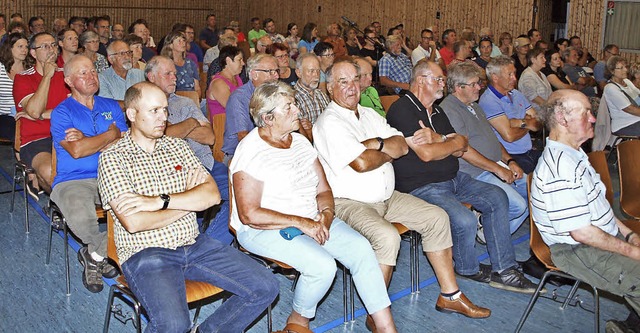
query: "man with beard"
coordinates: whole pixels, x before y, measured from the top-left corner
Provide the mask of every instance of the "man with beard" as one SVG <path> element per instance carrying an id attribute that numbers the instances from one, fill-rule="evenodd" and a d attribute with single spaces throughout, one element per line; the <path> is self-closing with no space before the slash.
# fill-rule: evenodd
<path id="1" fill-rule="evenodd" d="M 132 68 L 132 52 L 127 44 L 123 41 L 113 41 L 107 48 L 108 56 L 108 60 L 111 64 L 111 67 L 99 74 L 100 85 L 99 96 L 117 100 L 122 105 L 124 99 L 125 93 L 127 89 L 137 83 L 145 80 L 143 72 L 139 69 Z"/>
<path id="2" fill-rule="evenodd" d="M 299 116 L 301 124 L 300 132 L 308 138 L 312 139 L 311 129 L 313 125 L 321 113 L 330 102 L 329 98 L 322 90 L 318 88 L 320 79 L 320 63 L 317 56 L 312 53 L 306 53 L 298 57 L 296 64 L 296 73 L 299 79 L 294 87 L 296 103 L 301 112 Z"/>

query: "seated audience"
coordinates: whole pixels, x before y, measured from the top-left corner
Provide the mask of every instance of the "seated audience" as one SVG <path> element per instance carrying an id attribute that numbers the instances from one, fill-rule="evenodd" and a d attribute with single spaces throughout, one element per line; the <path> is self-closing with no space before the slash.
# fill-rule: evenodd
<path id="1" fill-rule="evenodd" d="M 607 62 L 606 74 L 609 79 L 609 83 L 605 87 L 603 96 L 605 97 L 611 119 L 611 129 L 614 135 L 621 135 L 640 136 L 640 91 L 628 78 L 628 65 L 626 60 L 619 56 L 612 56 Z"/>
<path id="2" fill-rule="evenodd" d="M 64 80 L 62 69 L 58 68 L 55 62 L 58 54 L 58 44 L 54 36 L 44 32 L 32 36 L 29 42 L 29 53 L 35 60 L 35 66 L 14 75 L 13 96 L 17 112 L 16 119 L 21 118 L 20 139 L 21 144 L 20 151 L 20 157 L 22 161 L 33 168 L 37 176 L 33 183 L 36 190 L 43 190 L 50 193 L 50 184 L 52 159 L 51 155 L 52 143 L 50 129 L 51 111 L 61 102 L 65 99 L 70 92 Z"/>
<path id="3" fill-rule="evenodd" d="M 79 36 L 79 43 L 83 50 L 81 54 L 87 57 L 93 61 L 95 66 L 98 73 L 101 73 L 110 67 L 106 57 L 99 53 L 98 52 L 100 43 L 98 34 L 91 30 L 87 30 Z"/>
<path id="4" fill-rule="evenodd" d="M 130 87 L 125 97 L 126 116 L 132 126 L 122 139 L 101 154 L 99 165 L 98 185 L 104 208 L 114 217 L 114 234 L 118 258 L 125 277 L 133 293 L 143 306 L 149 318 L 148 330 L 160 332 L 187 332 L 191 331 L 210 332 L 242 332 L 262 313 L 278 294 L 278 283 L 270 272 L 250 258 L 232 247 L 204 235 L 199 235 L 195 212 L 200 211 L 220 202 L 220 194 L 211 176 L 207 173 L 184 140 L 163 135 L 168 103 L 164 92 L 151 83 L 144 82 Z M 183 280 L 207 282 L 224 290 L 231 295 L 208 317 L 193 329 L 186 301 Z"/>
<path id="5" fill-rule="evenodd" d="M 360 56 L 366 59 L 370 63 L 373 68 L 373 82 L 379 82 L 378 67 L 378 61 L 384 56 L 385 46 L 379 42 L 376 33 L 372 27 L 367 27 L 364 31 L 365 38 L 365 42 L 360 52 Z"/>
<path id="6" fill-rule="evenodd" d="M 576 88 L 589 97 L 596 97 L 597 84 L 594 78 L 587 73 L 579 63 L 580 58 L 577 50 L 572 47 L 569 47 L 562 52 L 562 56 L 564 63 L 563 70 L 567 75 L 571 81 L 575 84 Z"/>
<path id="7" fill-rule="evenodd" d="M 58 67 L 63 68 L 65 63 L 77 54 L 78 50 L 79 42 L 79 38 L 75 30 L 68 28 L 64 28 L 58 32 L 57 37 L 59 47 L 61 52 L 58 56 L 57 63 Z"/>
<path id="8" fill-rule="evenodd" d="M 515 251 L 510 239 L 508 211 L 509 205 L 505 192 L 498 187 L 475 179 L 464 172 L 460 172 L 458 158 L 468 151 L 468 142 L 466 137 L 455 132 L 442 108 L 433 102 L 443 97 L 445 80 L 442 70 L 435 62 L 420 62 L 413 68 L 410 91 L 393 104 L 387 114 L 389 125 L 401 131 L 410 149 L 407 155 L 394 160 L 395 182 L 396 190 L 413 195 L 445 210 L 449 216 L 453 241 L 453 256 L 455 263 L 455 271 L 463 277 L 501 289 L 525 293 L 534 293 L 537 286 L 526 278 L 520 270 L 515 258 Z M 480 264 L 474 248 L 478 222 L 474 213 L 461 203 L 468 203 L 481 212 L 491 266 Z"/>
<path id="9" fill-rule="evenodd" d="M 584 67 L 588 67 L 592 68 L 596 65 L 596 60 L 582 44 L 580 37 L 573 35 L 569 40 L 570 47 L 574 48 L 578 53 L 579 60 L 577 62 L 579 66 Z"/>
<path id="10" fill-rule="evenodd" d="M 132 34 L 128 34 L 121 39 L 128 44 L 130 49 L 132 52 L 132 68 L 139 69 L 144 71 L 146 64 L 142 58 L 143 42 L 141 38 L 136 35 Z"/>
<path id="11" fill-rule="evenodd" d="M 298 45 L 300 41 L 300 37 L 298 35 L 299 30 L 297 24 L 293 23 L 289 23 L 287 27 L 287 35 L 285 39 L 286 44 L 289 48 L 289 54 L 291 58 L 295 60 L 299 54 L 298 49 Z"/>
<path id="12" fill-rule="evenodd" d="M 156 55 L 156 51 L 148 46 L 150 38 L 148 26 L 146 20 L 142 19 L 138 19 L 131 24 L 128 29 L 128 34 L 134 34 L 138 36 L 143 39 L 142 57 L 145 62 L 149 61 L 152 57 Z"/>
<path id="13" fill-rule="evenodd" d="M 564 52 L 565 49 L 569 47 L 569 40 L 564 38 L 560 38 L 555 41 L 554 42 L 554 49 L 560 53 L 561 55 L 563 51 Z"/>
<path id="14" fill-rule="evenodd" d="M 194 91 L 200 95 L 199 73 L 197 64 L 190 59 L 186 57 L 186 40 L 183 33 L 179 31 L 175 31 L 168 34 L 165 38 L 165 44 L 162 50 L 161 54 L 173 60 L 177 70 L 176 74 L 177 78 L 176 87 L 176 91 Z"/>
<path id="15" fill-rule="evenodd" d="M 347 50 L 347 54 L 350 56 L 360 56 L 360 50 L 362 47 L 358 39 L 356 30 L 354 27 L 350 27 L 345 29 L 345 33 L 344 38 Z"/>
<path id="16" fill-rule="evenodd" d="M 15 137 L 15 129 L 16 125 L 14 117 L 16 110 L 16 105 L 13 95 L 13 88 L 16 75 L 33 67 L 35 60 L 29 53 L 29 43 L 25 35 L 21 33 L 12 33 L 7 36 L 6 40 L 0 47 L 0 138 L 2 138 L 13 141 Z"/>
<path id="17" fill-rule="evenodd" d="M 79 37 L 86 29 L 86 23 L 84 18 L 82 17 L 76 16 L 72 16 L 69 20 L 69 28 L 73 29 L 78 35 Z"/>
<path id="18" fill-rule="evenodd" d="M 405 155 L 409 149 L 402 133 L 391 127 L 371 109 L 358 105 L 359 100 L 353 97 L 359 95 L 361 75 L 352 61 L 342 60 L 332 65 L 328 73 L 328 86 L 332 100 L 314 127 L 314 144 L 334 195 L 336 216 L 367 238 L 374 250 L 387 287 L 390 282 L 400 247 L 401 237 L 392 223 L 401 223 L 408 228 L 421 234 L 423 248 L 440 284 L 440 294 L 435 305 L 438 311 L 459 313 L 472 318 L 485 318 L 491 315 L 491 310 L 476 306 L 459 290 L 453 271 L 451 232 L 447 213 L 440 208 L 410 195 L 394 190 L 394 173 L 391 161 Z"/>
<path id="19" fill-rule="evenodd" d="M 335 55 L 332 44 L 325 42 L 320 42 L 314 47 L 313 52 L 318 58 L 320 62 L 320 77 L 319 86 L 322 91 L 326 94 L 327 93 L 326 84 L 326 71 L 329 66 L 333 63 L 335 59 Z"/>
<path id="20" fill-rule="evenodd" d="M 378 63 L 380 84 L 385 87 L 393 89 L 396 94 L 400 94 L 402 90 L 407 91 L 409 88 L 409 83 L 411 76 L 412 65 L 410 59 L 401 52 L 402 46 L 402 42 L 398 36 L 393 35 L 387 36 L 386 45 L 388 52 L 382 57 Z"/>
<path id="21" fill-rule="evenodd" d="M 552 93 L 549 99 L 549 107 L 542 110 L 540 115 L 550 132 L 542 158 L 534 173 L 531 186 L 532 216 L 544 242 L 549 246 L 554 265 L 599 289 L 621 296 L 632 309 L 626 321 L 609 321 L 606 325 L 606 332 L 636 332 L 640 324 L 640 288 L 636 288 L 640 282 L 640 237 L 617 219 L 605 195 L 605 186 L 580 147 L 584 142 L 594 136 L 593 125 L 597 120 L 593 117 L 589 99 L 581 93 L 573 90 L 560 90 Z"/>
<path id="22" fill-rule="evenodd" d="M 491 50 L 489 57 L 493 58 L 503 54 L 499 46 L 494 44 L 493 42 L 494 38 L 493 30 L 487 27 L 484 27 L 480 29 L 478 36 L 480 40 L 488 40 L 491 44 L 490 48 Z M 477 45 L 479 46 L 474 49 L 476 54 L 480 55 L 480 44 Z"/>
<path id="23" fill-rule="evenodd" d="M 360 77 L 360 99 L 359 103 L 361 106 L 371 108 L 383 117 L 386 117 L 386 111 L 383 107 L 377 91 L 372 85 L 373 69 L 370 63 L 365 59 L 357 56 L 354 60 L 357 66 Z"/>
<path id="24" fill-rule="evenodd" d="M 84 245 L 78 252 L 78 260 L 83 267 L 82 282 L 91 293 L 99 293 L 103 288 L 102 277 L 113 278 L 118 274 L 117 268 L 107 262 L 107 231 L 100 231 L 95 205 L 101 205 L 97 184 L 98 162 L 101 151 L 115 143 L 128 128 L 121 107 L 113 100 L 95 95 L 99 88 L 98 74 L 92 61 L 83 55 L 75 56 L 65 64 L 65 81 L 71 90 L 71 96 L 56 106 L 51 115 L 51 131 L 56 157 L 56 174 L 52 187 L 51 198 L 58 206 L 62 212 L 69 228 L 80 240 Z"/>
<path id="25" fill-rule="evenodd" d="M 304 26 L 303 30 L 302 35 L 298 44 L 298 50 L 300 55 L 309 52 L 313 52 L 315 46 L 318 42 L 317 33 L 318 33 L 317 28 L 317 24 L 310 22 Z"/>
<path id="26" fill-rule="evenodd" d="M 479 104 L 485 112 L 487 118 L 499 140 L 506 150 L 524 171 L 526 173 L 532 172 L 537 164 L 541 151 L 533 149 L 529 131 L 537 132 L 541 127 L 541 123 L 537 120 L 535 111 L 528 100 L 519 90 L 515 89 L 516 82 L 514 60 L 505 56 L 499 56 L 491 60 L 486 69 L 489 86 L 481 96 Z"/>
<path id="27" fill-rule="evenodd" d="M 337 259 L 351 272 L 353 280 L 367 310 L 372 316 L 377 332 L 396 332 L 390 309 L 390 302 L 381 271 L 378 267 L 374 253 L 367 240 L 335 216 L 334 198 L 316 151 L 305 137 L 294 132 L 299 129 L 298 115 L 299 111 L 295 105 L 292 87 L 280 82 L 265 83 L 256 89 L 250 103 L 251 116 L 257 125 L 239 145 L 230 167 L 235 202 L 230 224 L 235 230 L 239 243 L 250 252 L 286 263 L 301 273 L 293 297 L 293 308 L 284 331 L 309 332 L 309 319 L 315 316 L 318 302 L 324 297 L 335 277 Z"/>
<path id="28" fill-rule="evenodd" d="M 268 48 L 265 53 L 273 55 L 277 59 L 279 68 L 279 80 L 293 86 L 297 82 L 298 78 L 295 72 L 291 69 L 290 64 L 289 48 L 286 44 L 280 43 L 274 43 Z"/>
<path id="29" fill-rule="evenodd" d="M 528 216 L 528 207 L 526 174 L 497 139 L 483 109 L 477 102 L 481 88 L 480 73 L 476 67 L 465 63 L 453 66 L 448 72 L 447 83 L 450 94 L 446 96 L 440 105 L 443 109 L 456 133 L 466 136 L 469 142 L 468 149 L 459 160 L 460 166 L 460 171 L 468 174 L 473 178 L 500 187 L 507 195 L 509 202 L 509 227 L 511 235 L 519 228 Z"/>
<path id="30" fill-rule="evenodd" d="M 275 21 L 271 18 L 268 18 L 263 21 L 263 26 L 264 30 L 267 34 L 265 35 L 270 38 L 272 43 L 284 43 L 285 41 L 285 37 L 278 33 L 276 31 Z"/>
<path id="31" fill-rule="evenodd" d="M 251 48 L 256 48 L 257 41 L 263 36 L 267 34 L 266 31 L 262 30 L 262 24 L 259 18 L 258 17 L 254 17 L 250 20 L 252 28 L 248 33 L 248 38 L 249 44 Z"/>
<path id="32" fill-rule="evenodd" d="M 431 30 L 427 29 L 423 29 L 421 33 L 421 40 L 418 46 L 412 51 L 411 55 L 412 65 L 415 66 L 417 62 L 425 58 L 429 60 L 437 63 L 444 68 L 444 62 L 437 48 L 434 38 L 434 34 Z"/>
<path id="33" fill-rule="evenodd" d="M 620 52 L 618 46 L 614 44 L 609 44 L 604 47 L 603 52 L 603 56 L 602 60 L 598 61 L 596 65 L 594 66 L 593 71 L 593 75 L 598 85 L 598 90 L 601 94 L 604 90 L 604 88 L 608 81 L 605 75 L 606 67 L 607 60 L 613 56 L 619 56 Z"/>
<path id="34" fill-rule="evenodd" d="M 266 82 L 273 82 L 278 80 L 278 66 L 277 61 L 273 56 L 265 54 L 255 54 L 247 60 L 247 70 L 250 80 L 245 84 L 234 91 L 230 96 L 227 102 L 224 139 L 223 145 L 221 149 L 224 154 L 223 163 L 228 166 L 234 154 L 238 144 L 255 126 L 251 118 L 249 111 L 249 102 L 256 88 Z"/>
<path id="35" fill-rule="evenodd" d="M 532 49 L 531 41 L 526 37 L 518 37 L 514 43 L 514 52 L 511 57 L 514 62 L 516 79 L 519 79 L 522 73 L 526 69 L 527 65 L 527 60 L 526 56 L 528 51 Z"/>
<path id="36" fill-rule="evenodd" d="M 273 42 L 269 36 L 265 35 L 261 36 L 256 43 L 255 53 L 266 53 L 266 49 L 271 45 L 273 44 Z"/>
<path id="37" fill-rule="evenodd" d="M 563 64 L 561 56 L 559 52 L 555 50 L 550 50 L 545 53 L 546 66 L 540 71 L 547 77 L 547 79 L 550 84 L 553 91 L 560 89 L 575 89 L 572 83 L 563 70 L 564 64 Z"/>
<path id="38" fill-rule="evenodd" d="M 209 113 L 212 120 L 215 114 L 224 114 L 229 97 L 236 89 L 243 85 L 242 81 L 239 75 L 244 67 L 243 54 L 239 48 L 232 46 L 226 46 L 221 49 L 218 62 L 222 70 L 211 78 L 211 82 L 207 90 L 206 96 Z"/>
<path id="39" fill-rule="evenodd" d="M 533 108 L 538 111 L 543 107 L 552 91 L 551 86 L 546 76 L 540 71 L 545 67 L 546 61 L 543 49 L 536 48 L 527 52 L 527 60 L 528 66 L 522 74 L 518 82 L 518 88 L 532 104 Z"/>
<path id="40" fill-rule="evenodd" d="M 629 66 L 629 79 L 639 90 L 640 88 L 640 63 L 636 63 Z"/>
<path id="41" fill-rule="evenodd" d="M 100 86 L 99 95 L 102 97 L 111 98 L 123 103 L 126 90 L 130 87 L 137 83 L 145 80 L 143 70 L 133 68 L 132 61 L 132 52 L 126 42 L 121 40 L 112 42 L 107 48 L 108 58 L 112 66 L 103 72 L 99 74 Z"/>
<path id="42" fill-rule="evenodd" d="M 512 35 L 508 32 L 502 32 L 500 36 L 498 46 L 502 54 L 511 57 L 513 54 L 514 48 L 512 42 Z"/>
<path id="43" fill-rule="evenodd" d="M 491 59 L 492 49 L 492 43 L 490 39 L 484 38 L 480 40 L 479 45 L 477 51 L 480 55 L 473 60 L 479 67 L 485 69 L 488 63 Z"/>
<path id="44" fill-rule="evenodd" d="M 218 40 L 220 33 L 216 25 L 216 14 L 208 14 L 206 18 L 206 24 L 204 28 L 200 31 L 199 36 L 199 41 L 201 49 L 205 51 L 214 46 L 218 44 Z"/>
<path id="45" fill-rule="evenodd" d="M 211 76 L 217 73 L 221 70 L 218 61 L 219 54 L 221 49 L 226 46 L 237 46 L 237 38 L 234 33 L 229 30 L 225 30 L 226 32 L 221 35 L 218 41 L 218 44 L 208 49 L 204 57 L 203 64 L 203 71 L 207 72 L 208 80 L 209 82 Z"/>
<path id="46" fill-rule="evenodd" d="M 233 29 L 233 30 L 238 42 L 244 42 L 248 40 L 242 31 L 240 31 L 239 22 L 234 20 L 232 22 L 231 20 L 228 26 L 229 28 Z"/>
<path id="47" fill-rule="evenodd" d="M 454 43 L 458 41 L 457 35 L 455 29 L 446 29 L 442 35 L 442 39 L 443 47 L 439 50 L 444 62 L 445 66 L 448 66 L 451 61 L 455 58 L 453 47 Z"/>
<path id="48" fill-rule="evenodd" d="M 341 26 L 334 22 L 327 25 L 327 37 L 325 37 L 323 41 L 331 44 L 336 58 L 348 55 L 347 52 L 345 40 L 341 36 Z"/>

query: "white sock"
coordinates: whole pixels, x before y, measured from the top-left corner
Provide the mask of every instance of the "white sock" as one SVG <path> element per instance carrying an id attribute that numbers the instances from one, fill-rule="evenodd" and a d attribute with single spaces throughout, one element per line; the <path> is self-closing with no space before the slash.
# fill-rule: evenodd
<path id="1" fill-rule="evenodd" d="M 92 259 L 96 261 L 97 262 L 102 262 L 104 259 L 105 258 L 99 255 L 95 252 L 93 252 L 89 255 L 91 255 Z"/>

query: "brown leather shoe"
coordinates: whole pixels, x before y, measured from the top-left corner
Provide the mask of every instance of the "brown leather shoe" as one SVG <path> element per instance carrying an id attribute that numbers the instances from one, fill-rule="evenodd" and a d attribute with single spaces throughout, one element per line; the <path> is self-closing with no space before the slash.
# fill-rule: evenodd
<path id="1" fill-rule="evenodd" d="M 288 323 L 284 328 L 282 332 L 289 333 L 313 333 L 309 328 L 293 323 Z"/>
<path id="2" fill-rule="evenodd" d="M 471 318 L 488 318 L 491 314 L 491 310 L 486 308 L 479 307 L 474 304 L 462 293 L 459 298 L 455 300 L 449 300 L 440 295 L 437 300 L 435 308 L 438 311 L 446 313 L 458 313 Z"/>

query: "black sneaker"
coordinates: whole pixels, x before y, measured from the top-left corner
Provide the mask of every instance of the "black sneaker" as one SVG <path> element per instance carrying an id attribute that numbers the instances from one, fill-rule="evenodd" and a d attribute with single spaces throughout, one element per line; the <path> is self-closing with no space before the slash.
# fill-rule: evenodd
<path id="1" fill-rule="evenodd" d="M 106 278 L 114 278 L 119 275 L 119 272 L 117 268 L 113 265 L 105 258 L 101 263 L 99 263 L 101 275 Z"/>
<path id="2" fill-rule="evenodd" d="M 457 273 L 456 274 L 464 278 L 483 283 L 489 283 L 491 280 L 491 266 L 480 263 L 479 266 L 479 270 L 477 273 L 470 275 L 465 275 Z"/>
<path id="3" fill-rule="evenodd" d="M 102 276 L 100 266 L 91 256 L 88 252 L 88 247 L 82 247 L 78 252 L 78 259 L 80 263 L 83 267 L 82 281 L 86 289 L 93 293 L 97 293 L 103 290 L 103 286 Z"/>
<path id="4" fill-rule="evenodd" d="M 495 272 L 491 274 L 491 280 L 489 285 L 495 288 L 507 290 L 517 292 L 531 294 L 535 292 L 537 288 L 537 284 L 534 283 L 527 279 L 522 272 L 517 269 L 515 266 L 506 270 L 499 274 Z M 543 288 L 540 293 L 544 293 L 547 291 Z"/>

